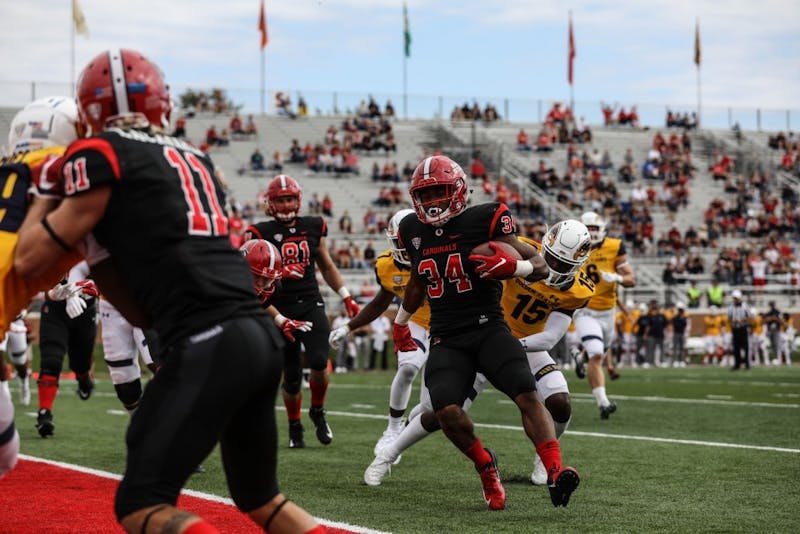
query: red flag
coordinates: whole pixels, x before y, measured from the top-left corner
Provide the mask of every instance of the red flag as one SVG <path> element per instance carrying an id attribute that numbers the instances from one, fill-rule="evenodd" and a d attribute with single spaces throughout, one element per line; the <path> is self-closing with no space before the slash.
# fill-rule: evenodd
<path id="1" fill-rule="evenodd" d="M 576 53 L 573 30 L 572 20 L 570 15 L 569 24 L 568 51 L 568 83 L 573 86 L 573 68 L 574 60 Z"/>
<path id="2" fill-rule="evenodd" d="M 262 51 L 265 48 L 268 42 L 267 28 L 266 21 L 265 11 L 264 0 L 261 0 L 260 16 L 258 29 L 260 30 L 261 36 L 261 42 L 260 47 Z"/>

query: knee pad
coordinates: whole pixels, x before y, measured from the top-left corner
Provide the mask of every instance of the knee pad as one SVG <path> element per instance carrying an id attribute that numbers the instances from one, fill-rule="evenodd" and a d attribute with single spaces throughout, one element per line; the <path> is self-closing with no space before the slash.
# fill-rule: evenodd
<path id="1" fill-rule="evenodd" d="M 412 365 L 406 365 L 408 364 L 399 366 L 396 376 L 396 379 L 402 380 L 404 383 L 411 384 L 419 372 L 418 368 Z"/>
<path id="2" fill-rule="evenodd" d="M 131 412 L 137 408 L 142 395 L 141 381 L 137 378 L 136 380 L 130 382 L 114 385 L 117 396 L 127 410 Z"/>
<path id="3" fill-rule="evenodd" d="M 140 379 L 141 375 L 141 370 L 137 360 L 132 359 L 120 360 L 111 360 L 105 359 L 112 382 L 115 386 L 118 384 L 126 384 Z"/>
<path id="4" fill-rule="evenodd" d="M 289 380 L 288 377 L 285 377 L 282 386 L 283 391 L 291 395 L 295 395 L 300 393 L 302 384 L 300 379 L 294 380 Z"/>
<path id="5" fill-rule="evenodd" d="M 597 337 L 582 338 L 582 344 L 586 352 L 589 357 L 600 355 L 601 357 L 604 353 L 604 348 L 603 341 Z"/>
<path id="6" fill-rule="evenodd" d="M 13 365 L 18 366 L 25 365 L 29 359 L 28 356 L 28 350 L 26 349 L 20 352 L 9 352 L 10 359 Z"/>

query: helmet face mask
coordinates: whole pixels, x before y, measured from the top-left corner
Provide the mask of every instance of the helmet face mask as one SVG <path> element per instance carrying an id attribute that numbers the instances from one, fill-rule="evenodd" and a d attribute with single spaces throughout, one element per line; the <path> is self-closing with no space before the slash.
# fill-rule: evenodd
<path id="1" fill-rule="evenodd" d="M 386 234 L 394 260 L 401 265 L 410 266 L 411 262 L 406 250 L 400 242 L 398 235 L 399 224 L 405 217 L 415 213 L 413 209 L 402 209 L 393 215 L 388 224 Z"/>
<path id="2" fill-rule="evenodd" d="M 266 213 L 282 222 L 291 222 L 298 217 L 301 206 L 302 198 L 302 190 L 298 183 L 290 176 L 281 174 L 272 179 L 268 186 L 267 193 L 267 205 Z"/>
<path id="3" fill-rule="evenodd" d="M 550 273 L 544 281 L 546 285 L 553 287 L 560 287 L 571 283 L 580 269 L 589 257 L 591 246 L 590 234 L 586 227 L 580 221 L 569 219 L 555 224 L 549 229 L 542 242 L 542 255 L 548 267 Z"/>
<path id="4" fill-rule="evenodd" d="M 86 126 L 88 134 L 96 134 L 109 127 L 117 126 L 139 128 L 152 127 L 161 130 L 167 130 L 172 106 L 168 87 L 159 68 L 140 53 L 129 49 L 118 49 L 103 52 L 91 60 L 81 73 L 77 87 L 77 98 L 81 120 Z"/>
<path id="5" fill-rule="evenodd" d="M 242 245 L 239 250 L 248 262 L 253 279 L 255 290 L 262 302 L 266 302 L 275 291 L 277 282 L 282 276 L 282 261 L 278 249 L 271 243 L 265 240 L 253 239 Z"/>
<path id="6" fill-rule="evenodd" d="M 8 143 L 9 153 L 40 149 L 51 146 L 67 146 L 81 136 L 78 118 L 78 110 L 74 99 L 64 96 L 54 96 L 42 98 L 30 103 L 15 115 L 11 122 L 8 137 Z"/>
<path id="7" fill-rule="evenodd" d="M 417 216 L 422 223 L 441 226 L 466 210 L 470 192 L 463 169 L 456 162 L 445 156 L 431 156 L 422 161 L 417 167 L 412 176 L 412 182 L 409 190 Z"/>
<path id="8" fill-rule="evenodd" d="M 594 212 L 585 212 L 581 217 L 581 222 L 586 226 L 590 233 L 592 245 L 596 246 L 602 243 L 607 234 L 606 229 L 606 223 L 600 215 Z"/>

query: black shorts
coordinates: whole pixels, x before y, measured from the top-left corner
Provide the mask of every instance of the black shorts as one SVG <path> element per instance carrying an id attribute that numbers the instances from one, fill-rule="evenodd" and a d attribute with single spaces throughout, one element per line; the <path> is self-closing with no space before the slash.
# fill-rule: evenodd
<path id="1" fill-rule="evenodd" d="M 425 383 L 429 389 L 433 409 L 437 411 L 449 405 L 461 405 L 471 392 L 476 372 L 482 372 L 494 387 L 513 399 L 519 394 L 536 390 L 535 380 L 531 372 L 526 354 L 519 341 L 511 333 L 505 324 L 482 327 L 471 331 L 442 337 L 431 336 L 429 355 L 425 370 Z"/>
<path id="2" fill-rule="evenodd" d="M 226 320 L 177 343 L 164 351 L 163 366 L 146 387 L 138 410 L 133 414 L 126 436 L 128 452 L 126 471 L 116 494 L 115 511 L 119 519 L 139 509 L 163 503 L 175 504 L 180 490 L 196 467 L 205 459 L 219 440 L 223 464 L 232 499 L 241 510 L 248 512 L 261 506 L 277 495 L 277 433 L 275 417 L 275 401 L 282 368 L 282 354 L 277 348 L 278 333 L 265 314 Z"/>
<path id="3" fill-rule="evenodd" d="M 287 366 L 301 366 L 299 357 L 301 342 L 305 350 L 306 358 L 311 369 L 322 370 L 327 367 L 329 352 L 328 338 L 330 333 L 330 327 L 323 301 L 321 299 L 301 300 L 291 304 L 282 304 L 278 309 L 281 314 L 290 319 L 306 321 L 311 321 L 314 325 L 309 332 L 294 331 L 296 342 L 290 343 L 286 339 L 285 356 Z"/>
<path id="4" fill-rule="evenodd" d="M 97 328 L 96 321 L 96 299 L 89 299 L 85 311 L 73 319 L 69 318 L 66 312 L 66 301 L 58 301 L 46 300 L 42 308 L 39 335 L 40 352 L 41 356 L 40 369 L 42 373 L 58 377 L 61 372 L 65 355 L 69 354 L 69 369 L 78 374 L 87 373 L 91 367 L 96 339 Z"/>

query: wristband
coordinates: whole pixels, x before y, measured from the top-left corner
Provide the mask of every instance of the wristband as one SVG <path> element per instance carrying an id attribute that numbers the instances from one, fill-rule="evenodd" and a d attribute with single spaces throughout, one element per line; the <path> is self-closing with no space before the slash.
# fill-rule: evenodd
<path id="1" fill-rule="evenodd" d="M 516 264 L 516 268 L 514 274 L 515 277 L 526 277 L 533 273 L 534 269 L 532 262 L 529 260 L 518 260 Z"/>
<path id="2" fill-rule="evenodd" d="M 351 296 L 350 292 L 349 291 L 346 286 L 342 286 L 337 292 L 343 300 L 344 300 Z"/>
<path id="3" fill-rule="evenodd" d="M 351 331 L 351 327 L 350 329 L 349 323 L 344 325 L 343 324 L 342 329 L 343 327 L 346 333 L 350 333 Z"/>
<path id="4" fill-rule="evenodd" d="M 407 325 L 410 318 L 412 314 L 405 310 L 401 303 L 393 323 L 400 325 Z"/>
<path id="5" fill-rule="evenodd" d="M 282 327 L 285 322 L 288 321 L 286 317 L 279 313 L 279 314 L 275 316 L 273 320 L 278 327 Z"/>

